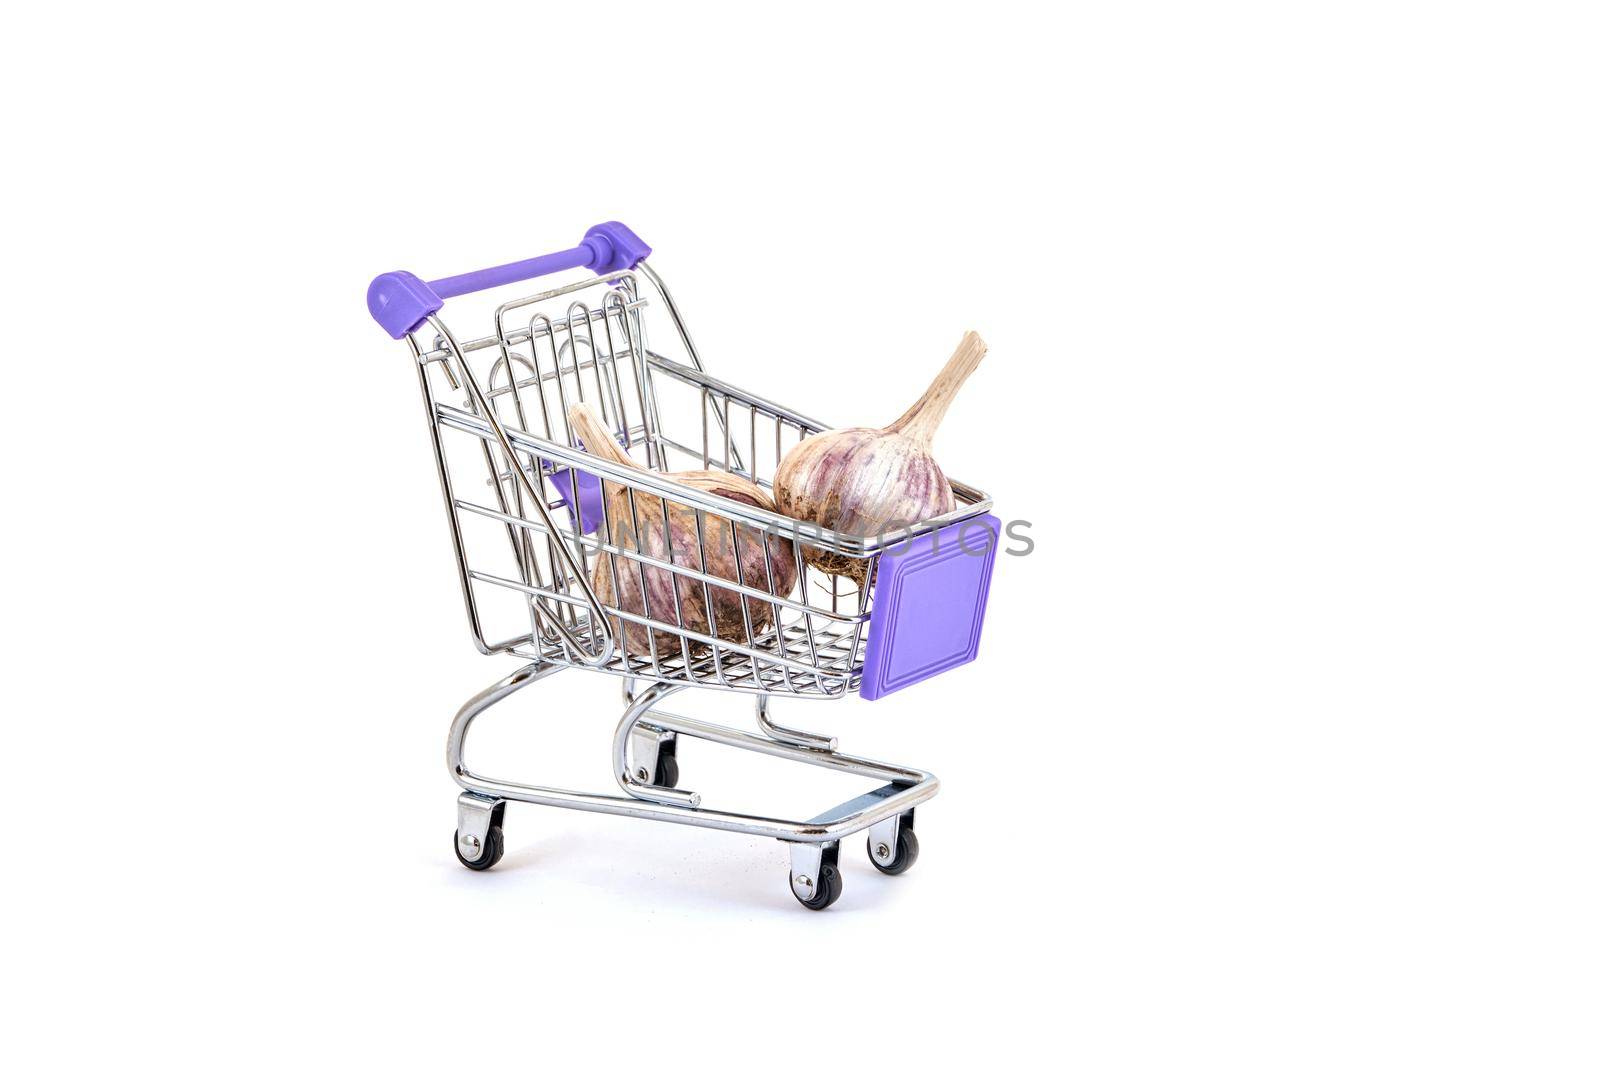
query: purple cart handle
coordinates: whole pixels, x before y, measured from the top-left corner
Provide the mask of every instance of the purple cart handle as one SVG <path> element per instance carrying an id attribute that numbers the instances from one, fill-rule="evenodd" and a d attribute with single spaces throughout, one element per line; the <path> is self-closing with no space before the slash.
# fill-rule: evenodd
<path id="1" fill-rule="evenodd" d="M 578 245 L 570 249 L 425 283 L 408 271 L 396 271 L 377 276 L 368 288 L 367 301 L 370 315 L 396 340 L 413 332 L 442 307 L 446 299 L 585 266 L 600 274 L 633 269 L 651 253 L 651 248 L 622 223 L 612 221 L 592 226 Z"/>

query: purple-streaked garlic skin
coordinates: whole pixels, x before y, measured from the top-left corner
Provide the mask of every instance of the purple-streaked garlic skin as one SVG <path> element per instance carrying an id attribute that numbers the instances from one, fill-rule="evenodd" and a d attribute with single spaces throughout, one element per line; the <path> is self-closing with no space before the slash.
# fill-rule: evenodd
<path id="1" fill-rule="evenodd" d="M 936 518 L 955 509 L 953 490 L 930 451 L 932 438 L 959 388 L 986 354 L 986 345 L 976 333 L 968 332 L 929 388 L 901 417 L 884 429 L 855 428 L 830 431 L 803 440 L 785 454 L 774 477 L 774 496 L 778 510 L 804 527 L 809 524 L 862 538 L 894 533 L 918 522 Z M 808 546 L 803 549 L 806 563 L 825 573 L 845 577 L 864 588 L 868 575 L 868 561 Z"/>
<path id="2" fill-rule="evenodd" d="M 634 553 L 712 575 L 782 599 L 794 589 L 798 571 L 794 545 L 786 538 L 708 515 L 697 522 L 694 508 L 664 499 L 639 489 L 629 492 L 627 486 L 605 480 L 607 538 L 610 543 Z M 602 551 L 592 563 L 591 580 L 600 603 L 646 618 L 743 646 L 778 623 L 772 603 L 662 568 Z M 656 655 L 663 658 L 682 653 L 686 644 L 691 657 L 708 653 L 709 645 L 637 622 L 613 619 L 619 624 L 619 651 L 649 659 L 653 634 Z M 668 480 L 772 512 L 774 501 L 761 487 L 735 475 L 709 470 L 664 474 Z M 616 463 L 639 468 L 586 405 L 574 405 L 568 416 L 575 431 L 593 453 Z"/>
<path id="3" fill-rule="evenodd" d="M 852 535 L 868 537 L 902 530 L 916 522 L 947 513 L 955 507 L 950 483 L 932 456 L 918 441 L 904 434 L 873 428 L 853 428 L 827 432 L 804 440 L 786 454 L 774 479 L 777 510 L 801 523 Z M 867 561 L 807 546 L 803 551 L 807 563 L 826 573 L 849 578 L 859 586 L 866 583 Z"/>
<path id="4" fill-rule="evenodd" d="M 635 490 L 638 524 L 635 528 L 626 490 L 608 484 L 609 540 L 620 548 L 701 571 L 701 548 L 705 548 L 704 572 L 774 596 L 786 597 L 794 587 L 797 568 L 792 542 L 768 533 L 764 552 L 761 533 L 740 522 L 736 535 L 728 521 L 707 516 L 697 526 L 695 509 L 668 501 L 667 523 L 663 523 L 661 498 Z M 596 594 L 603 604 L 741 645 L 775 627 L 774 608 L 769 602 L 611 553 L 602 553 L 595 561 L 593 575 Z M 649 627 L 627 620 L 622 625 L 628 655 L 651 656 Z M 712 488 L 713 494 L 772 511 L 770 496 Z M 683 651 L 680 637 L 664 630 L 655 630 L 656 654 L 665 658 Z M 706 653 L 708 645 L 687 639 L 690 656 Z M 671 551 L 667 551 L 669 526 Z"/>

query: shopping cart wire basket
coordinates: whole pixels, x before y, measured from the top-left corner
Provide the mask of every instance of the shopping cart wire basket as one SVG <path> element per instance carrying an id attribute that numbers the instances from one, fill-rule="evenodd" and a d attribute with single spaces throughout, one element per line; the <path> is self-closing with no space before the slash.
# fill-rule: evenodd
<path id="1" fill-rule="evenodd" d="M 976 658 L 999 536 L 987 495 L 954 480 L 955 509 L 932 520 L 866 537 L 799 524 L 772 511 L 667 477 L 684 471 L 721 471 L 767 490 L 785 450 L 827 426 L 706 373 L 677 305 L 647 258 L 652 250 L 624 225 L 612 221 L 595 226 L 571 249 L 428 283 L 405 271 L 382 274 L 368 288 L 368 311 L 393 338 L 404 340 L 416 365 L 471 634 L 479 651 L 527 661 L 466 703 L 453 720 L 447 748 L 448 769 L 461 788 L 454 850 L 467 868 L 486 870 L 502 856 L 505 802 L 514 800 L 762 835 L 791 844 L 791 892 L 817 911 L 839 898 L 838 841 L 865 829 L 870 860 L 880 872 L 900 874 L 916 859 L 915 808 L 938 790 L 938 780 L 926 772 L 840 753 L 835 739 L 778 725 L 770 716 L 770 698 L 836 699 L 852 694 L 875 700 Z M 461 754 L 473 719 L 507 696 L 569 666 L 620 677 L 625 710 L 612 738 L 612 768 L 621 796 L 528 785 L 483 777 L 467 770 Z M 678 788 L 677 739 L 683 735 L 880 780 L 884 785 L 804 821 L 708 809 L 697 792 Z M 446 300 L 579 268 L 594 276 L 499 304 L 490 334 L 462 341 L 440 318 Z M 754 695 L 759 734 L 673 714 L 659 706 L 667 695 L 694 687 Z M 591 456 L 567 419 L 578 401 L 590 406 L 636 466 Z M 859 583 L 806 566 L 811 549 L 863 562 Z M 690 517 L 698 538 L 645 536 L 668 525 L 669 514 Z M 721 535 L 738 565 L 718 566 L 704 548 Z M 647 311 L 671 323 L 663 342 L 646 334 Z M 787 590 L 773 576 L 790 571 L 789 552 L 799 579 Z M 616 593 L 631 578 L 643 597 Z M 732 621 L 711 604 L 735 604 Z"/>

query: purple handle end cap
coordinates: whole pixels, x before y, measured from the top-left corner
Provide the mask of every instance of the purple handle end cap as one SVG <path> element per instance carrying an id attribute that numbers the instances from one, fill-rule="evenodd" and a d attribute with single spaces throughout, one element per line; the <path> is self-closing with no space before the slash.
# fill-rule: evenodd
<path id="1" fill-rule="evenodd" d="M 596 274 L 605 274 L 621 270 L 631 270 L 651 254 L 652 248 L 620 222 L 611 221 L 598 224 L 586 231 L 583 246 L 590 249 L 594 257 L 590 267 Z"/>
<path id="2" fill-rule="evenodd" d="M 431 315 L 443 307 L 443 301 L 427 284 L 410 272 L 396 271 L 377 276 L 368 288 L 367 301 L 369 312 L 391 337 L 398 340 L 413 332 Z"/>

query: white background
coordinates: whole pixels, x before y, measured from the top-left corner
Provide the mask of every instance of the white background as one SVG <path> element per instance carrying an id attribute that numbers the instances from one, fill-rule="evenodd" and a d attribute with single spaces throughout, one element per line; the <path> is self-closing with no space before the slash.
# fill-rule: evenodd
<path id="1" fill-rule="evenodd" d="M 28 6 L 9 15 L 5 91 L 6 514 L 4 1057 L 11 1062 L 544 1062 L 830 1063 L 940 1056 L 994 1063 L 1594 1063 L 1597 1040 L 1597 324 L 1597 37 L 1584 5 L 1364 3 L 727 7 L 389 4 Z M 606 218 L 623 219 L 651 242 L 713 371 L 840 425 L 895 417 L 968 327 L 992 346 L 938 440 L 945 467 L 992 492 L 1000 516 L 1032 521 L 1037 553 L 1000 561 L 981 661 L 886 701 L 791 709 L 797 725 L 841 733 L 847 749 L 937 770 L 946 789 L 921 812 L 922 863 L 902 880 L 880 879 L 847 841 L 843 900 L 814 915 L 789 898 L 784 849 L 769 841 L 549 809 L 513 808 L 505 861 L 486 876 L 463 871 L 448 850 L 455 796 L 440 756 L 453 707 L 509 668 L 470 650 L 411 369 L 363 308 L 369 277 L 394 268 L 436 277 L 563 247 Z M 575 787 L 604 787 L 615 684 L 569 671 L 486 720 L 475 757 L 485 770 Z M 712 800 L 802 816 L 841 797 L 839 785 L 684 743 L 685 775 Z M 749 709 L 709 698 L 690 710 L 740 721 Z"/>

